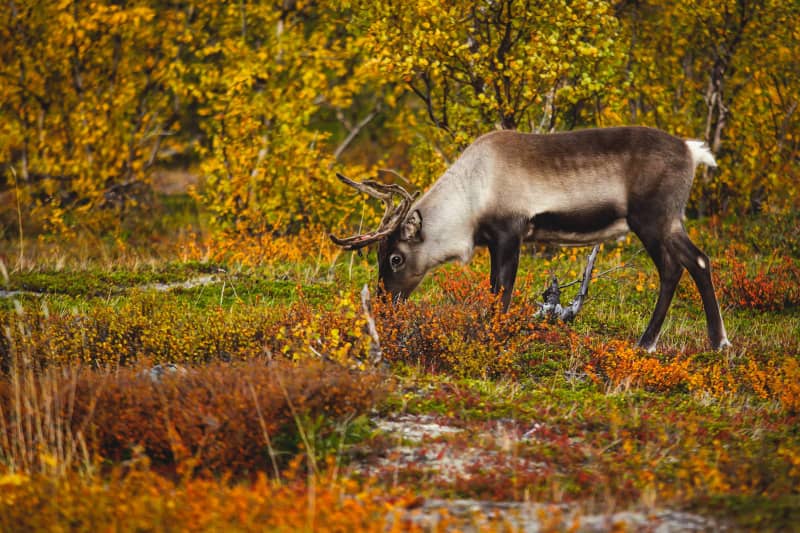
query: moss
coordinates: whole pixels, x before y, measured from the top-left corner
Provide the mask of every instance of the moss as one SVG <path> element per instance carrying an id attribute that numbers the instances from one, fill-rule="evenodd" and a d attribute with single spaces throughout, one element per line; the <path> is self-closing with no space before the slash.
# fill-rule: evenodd
<path id="1" fill-rule="evenodd" d="M 179 263 L 171 262 L 152 268 L 146 267 L 134 270 L 121 269 L 103 270 L 95 268 L 84 270 L 26 271 L 13 273 L 9 279 L 8 290 L 26 291 L 36 293 L 65 295 L 86 297 L 105 296 L 122 292 L 128 289 L 159 283 L 171 283 L 184 281 L 203 274 L 213 274 L 219 272 L 221 266 L 207 263 L 193 262 Z"/>
<path id="2" fill-rule="evenodd" d="M 757 495 L 736 495 L 716 496 L 696 502 L 691 506 L 692 510 L 717 516 L 722 523 L 733 524 L 740 530 L 771 532 L 795 531 L 800 523 L 800 494 L 786 494 L 775 497 L 768 497 Z"/>

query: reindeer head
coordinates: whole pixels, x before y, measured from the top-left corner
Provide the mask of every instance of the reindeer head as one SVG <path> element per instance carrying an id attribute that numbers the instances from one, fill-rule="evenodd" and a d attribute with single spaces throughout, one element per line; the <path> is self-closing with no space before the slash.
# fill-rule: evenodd
<path id="1" fill-rule="evenodd" d="M 409 212 L 418 193 L 410 194 L 398 184 L 386 184 L 371 180 L 365 180 L 359 183 L 337 173 L 337 177 L 344 183 L 372 197 L 382 200 L 386 207 L 383 218 L 378 228 L 371 232 L 341 239 L 330 234 L 332 241 L 346 250 L 356 250 L 378 242 L 378 260 L 379 284 L 392 295 L 393 300 L 406 298 L 424 278 L 426 268 L 421 264 L 419 254 L 415 253 L 418 246 L 422 241 L 422 217 L 418 210 Z M 395 198 L 400 200 L 395 204 Z"/>

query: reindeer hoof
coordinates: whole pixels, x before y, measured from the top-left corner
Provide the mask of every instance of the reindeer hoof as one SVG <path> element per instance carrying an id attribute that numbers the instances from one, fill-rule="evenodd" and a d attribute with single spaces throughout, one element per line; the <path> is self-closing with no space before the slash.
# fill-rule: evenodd
<path id="1" fill-rule="evenodd" d="M 733 346 L 727 338 L 723 338 L 720 342 L 716 348 L 717 351 L 722 351 L 726 349 L 731 348 Z"/>
<path id="2" fill-rule="evenodd" d="M 645 343 L 640 338 L 640 340 L 637 344 L 638 347 L 646 351 L 646 352 L 651 353 L 655 352 L 657 348 L 657 340 L 655 340 L 649 343 Z"/>

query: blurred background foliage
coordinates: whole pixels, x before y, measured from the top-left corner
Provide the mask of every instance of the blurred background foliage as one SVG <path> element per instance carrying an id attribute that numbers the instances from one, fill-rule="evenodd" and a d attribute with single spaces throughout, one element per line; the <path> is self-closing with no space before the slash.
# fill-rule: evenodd
<path id="1" fill-rule="evenodd" d="M 800 74 L 795 52 L 800 46 L 800 3 L 774 0 L 552 1 L 495 0 L 394 2 L 381 0 L 277 1 L 267 2 L 10 0 L 0 16 L 0 215 L 4 237 L 38 234 L 61 238 L 81 232 L 121 235 L 151 227 L 152 213 L 170 192 L 188 194 L 207 215 L 211 228 L 242 234 L 293 234 L 312 224 L 336 229 L 343 221 L 368 223 L 377 212 L 362 209 L 362 200 L 336 182 L 335 170 L 362 179 L 381 167 L 399 170 L 418 188 L 427 187 L 474 137 L 499 127 L 541 132 L 630 124 L 659 127 L 677 135 L 707 140 L 718 160 L 720 169 L 699 171 L 689 209 L 691 216 L 725 215 L 796 208 L 800 165 Z"/>

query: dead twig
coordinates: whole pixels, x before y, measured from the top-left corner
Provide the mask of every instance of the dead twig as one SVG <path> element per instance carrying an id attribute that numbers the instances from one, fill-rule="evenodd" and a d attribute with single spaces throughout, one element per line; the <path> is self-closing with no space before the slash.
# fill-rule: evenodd
<path id="1" fill-rule="evenodd" d="M 367 323 L 366 328 L 371 340 L 369 352 L 369 360 L 372 365 L 377 365 L 383 361 L 381 345 L 374 318 L 371 309 L 370 294 L 367 284 L 364 284 L 361 293 L 361 298 L 362 306 Z"/>
<path id="2" fill-rule="evenodd" d="M 569 306 L 564 307 L 560 304 L 561 288 L 558 284 L 557 278 L 554 275 L 551 285 L 543 292 L 544 303 L 539 303 L 540 309 L 535 316 L 543 316 L 550 320 L 560 320 L 566 322 L 572 321 L 576 317 L 582 306 L 588 294 L 588 290 L 592 277 L 592 273 L 599 248 L 597 244 L 589 255 L 581 282 L 581 286 L 579 291 Z"/>

